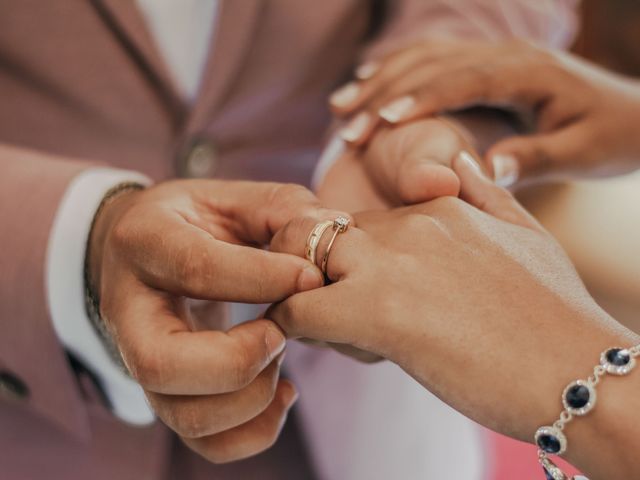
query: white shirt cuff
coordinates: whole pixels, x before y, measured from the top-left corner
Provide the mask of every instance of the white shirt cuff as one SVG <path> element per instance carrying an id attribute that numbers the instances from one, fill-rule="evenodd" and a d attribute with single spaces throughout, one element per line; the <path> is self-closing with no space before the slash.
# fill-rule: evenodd
<path id="1" fill-rule="evenodd" d="M 122 182 L 133 181 L 147 185 L 152 182 L 146 177 L 136 172 L 104 168 L 86 170 L 71 181 L 58 208 L 49 237 L 46 270 L 46 287 L 50 312 L 54 328 L 62 344 L 99 378 L 116 416 L 127 423 L 145 425 L 153 422 L 155 417 L 140 386 L 124 374 L 112 360 L 86 314 L 84 280 L 83 276 L 85 252 L 93 217 L 103 198 L 109 189 Z"/>

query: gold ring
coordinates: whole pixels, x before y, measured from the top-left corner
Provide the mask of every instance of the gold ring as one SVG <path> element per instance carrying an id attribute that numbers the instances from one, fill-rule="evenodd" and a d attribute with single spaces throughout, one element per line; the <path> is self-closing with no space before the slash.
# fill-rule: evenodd
<path id="1" fill-rule="evenodd" d="M 317 248 L 322 237 L 325 231 L 334 224 L 334 221 L 328 220 L 327 221 L 321 222 L 315 225 L 308 238 L 306 243 L 305 254 L 306 258 L 312 263 L 316 266 L 316 254 Z"/>
<path id="2" fill-rule="evenodd" d="M 323 257 L 321 265 L 321 270 L 324 275 L 327 276 L 327 266 L 330 252 L 333 245 L 336 239 L 339 234 L 345 232 L 348 228 L 351 221 L 347 218 L 342 216 L 338 216 L 332 223 L 333 228 L 334 232 L 332 237 L 328 245 Z"/>

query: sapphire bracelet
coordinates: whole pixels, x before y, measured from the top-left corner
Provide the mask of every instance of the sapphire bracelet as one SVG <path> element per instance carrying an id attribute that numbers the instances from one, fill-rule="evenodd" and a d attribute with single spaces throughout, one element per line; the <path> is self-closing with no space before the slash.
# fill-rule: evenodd
<path id="1" fill-rule="evenodd" d="M 562 401 L 564 408 L 560 415 L 559 419 L 550 426 L 542 426 L 535 432 L 535 442 L 538 447 L 538 457 L 544 471 L 547 480 L 570 480 L 568 476 L 555 464 L 548 458 L 548 454 L 561 455 L 567 450 L 567 440 L 563 431 L 566 424 L 576 417 L 586 415 L 595 407 L 597 397 L 595 388 L 605 375 L 626 375 L 636 366 L 636 357 L 640 356 L 640 344 L 628 349 L 618 348 L 611 348 L 603 352 L 600 357 L 600 363 L 593 370 L 593 374 L 585 380 L 577 380 L 570 383 L 565 389 L 562 395 Z M 573 480 L 589 480 L 584 477 L 573 477 Z"/>

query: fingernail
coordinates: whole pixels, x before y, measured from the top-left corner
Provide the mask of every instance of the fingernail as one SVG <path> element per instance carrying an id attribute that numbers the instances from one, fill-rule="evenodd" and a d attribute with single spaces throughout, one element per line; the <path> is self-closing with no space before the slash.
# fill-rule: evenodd
<path id="1" fill-rule="evenodd" d="M 356 100 L 360 92 L 360 87 L 356 82 L 352 82 L 345 85 L 333 93 L 330 98 L 330 103 L 338 107 L 347 107 Z"/>
<path id="2" fill-rule="evenodd" d="M 321 273 L 319 269 L 313 265 L 307 264 L 299 275 L 297 281 L 297 291 L 301 292 L 317 288 L 322 286 L 324 281 Z"/>
<path id="3" fill-rule="evenodd" d="M 477 173 L 479 176 L 486 177 L 484 172 L 476 160 L 468 151 L 462 151 L 458 154 L 458 158 Z"/>
<path id="4" fill-rule="evenodd" d="M 355 71 L 355 75 L 357 79 L 363 80 L 367 80 L 373 77 L 378 71 L 380 67 L 379 63 L 373 62 L 369 62 L 359 66 Z"/>
<path id="5" fill-rule="evenodd" d="M 278 366 L 281 366 L 284 360 L 286 355 L 286 351 L 284 349 L 277 358 L 276 361 Z"/>
<path id="6" fill-rule="evenodd" d="M 340 131 L 340 137 L 347 142 L 355 142 L 361 138 L 366 131 L 369 125 L 371 120 L 371 116 L 366 112 L 360 113 L 348 123 L 348 125 Z"/>
<path id="7" fill-rule="evenodd" d="M 491 160 L 494 171 L 494 180 L 497 185 L 505 188 L 511 186 L 518 180 L 519 172 L 519 165 L 517 159 L 511 155 L 495 154 Z"/>
<path id="8" fill-rule="evenodd" d="M 299 396 L 299 394 L 297 390 L 290 384 L 289 392 L 286 396 L 288 397 L 285 402 L 287 406 L 286 408 L 288 409 L 292 407 L 296 402 Z"/>
<path id="9" fill-rule="evenodd" d="M 273 327 L 268 327 L 266 334 L 265 333 L 266 339 L 267 347 L 270 354 L 270 358 L 274 358 L 281 353 L 282 353 L 286 345 L 286 339 L 282 332 L 275 326 L 271 326 Z"/>
<path id="10" fill-rule="evenodd" d="M 405 96 L 396 100 L 379 110 L 379 116 L 390 123 L 397 123 L 412 110 L 416 103 L 415 97 L 409 96 Z"/>

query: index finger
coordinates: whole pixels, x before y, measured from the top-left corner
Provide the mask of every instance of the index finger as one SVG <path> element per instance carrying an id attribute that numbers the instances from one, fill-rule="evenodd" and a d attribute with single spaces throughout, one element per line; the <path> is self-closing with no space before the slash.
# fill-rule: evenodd
<path id="1" fill-rule="evenodd" d="M 379 114 L 383 119 L 392 124 L 402 123 L 446 111 L 457 110 L 480 104 L 491 105 L 515 104 L 535 105 L 549 95 L 544 82 L 550 81 L 539 76 L 534 68 L 523 68 L 523 64 L 506 61 L 497 61 L 487 64 L 480 64 L 478 60 L 473 58 L 463 64 L 452 68 L 445 64 L 440 68 L 430 69 L 421 82 L 421 86 L 390 102 L 379 110 Z"/>
<path id="2" fill-rule="evenodd" d="M 285 339 L 283 334 L 273 322 L 262 319 L 244 323 L 227 331 L 191 331 L 186 323 L 184 307 L 179 300 L 171 299 L 142 285 L 129 286 L 130 300 L 118 306 L 107 305 L 105 309 L 106 320 L 112 327 L 124 361 L 131 374 L 144 389 L 158 393 L 169 394 L 199 395 L 225 393 L 238 390 L 249 384 L 285 348 Z"/>

